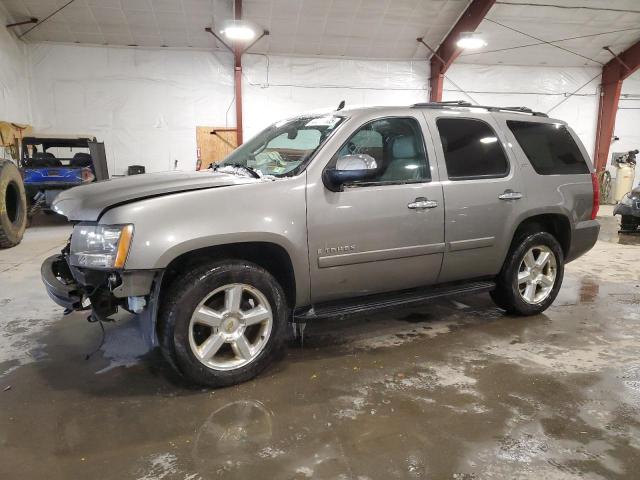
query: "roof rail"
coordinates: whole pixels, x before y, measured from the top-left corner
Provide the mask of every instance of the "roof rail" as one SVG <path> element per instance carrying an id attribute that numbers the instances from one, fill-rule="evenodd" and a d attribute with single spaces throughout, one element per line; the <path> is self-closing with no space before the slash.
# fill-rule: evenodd
<path id="1" fill-rule="evenodd" d="M 437 102 L 417 103 L 412 105 L 411 108 L 431 108 L 435 109 L 462 108 L 475 108 L 484 109 L 491 112 L 513 112 L 534 115 L 532 116 L 547 117 L 549 116 L 542 112 L 538 112 L 526 107 L 502 107 L 492 106 L 474 105 L 469 102 L 463 101 L 446 101 L 442 102 Z"/>

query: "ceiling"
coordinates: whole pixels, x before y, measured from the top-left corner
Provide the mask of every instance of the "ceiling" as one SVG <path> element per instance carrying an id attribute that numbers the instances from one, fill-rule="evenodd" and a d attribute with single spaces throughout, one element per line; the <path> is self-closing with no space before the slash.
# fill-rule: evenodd
<path id="1" fill-rule="evenodd" d="M 270 35 L 262 39 L 250 50 L 254 53 L 362 58 L 412 59 L 428 57 L 429 51 L 415 40 L 421 36 L 433 48 L 439 44 L 468 5 L 470 0 L 243 0 L 243 17 L 270 31 Z M 609 45 L 615 52 L 621 52 L 640 38 L 640 0 L 498 0 L 478 29 L 489 44 L 481 51 L 463 53 L 458 62 L 484 64 L 570 66 L 597 66 L 610 60 L 612 55 L 602 48 Z M 218 31 L 223 22 L 233 17 L 233 0 L 76 0 L 70 5 L 24 36 L 24 40 L 90 44 L 184 47 L 223 49 L 204 28 L 212 25 Z M 14 22 L 33 16 L 43 19 L 70 0 L 0 0 Z M 544 43 L 574 37 L 584 37 L 558 42 L 554 46 Z M 22 34 L 31 26 L 16 30 Z"/>
<path id="2" fill-rule="evenodd" d="M 412 58 L 419 52 L 416 37 L 423 36 L 428 43 L 438 44 L 468 5 L 469 0 L 243 0 L 243 17 L 270 31 L 270 35 L 259 41 L 250 51 L 257 53 L 383 58 Z M 224 21 L 232 18 L 232 0 L 75 0 L 73 3 L 24 37 L 30 41 L 74 42 L 95 44 L 215 48 L 222 48 L 204 28 L 211 25 L 218 29 Z M 33 16 L 43 19 L 69 0 L 0 0 L 15 22 Z M 27 31 L 28 25 L 18 32 Z"/>
<path id="3" fill-rule="evenodd" d="M 476 31 L 481 33 L 489 45 L 480 51 L 472 53 L 463 53 L 456 62 L 487 64 L 569 66 L 598 66 L 609 61 L 613 56 L 602 48 L 608 45 L 616 54 L 621 52 L 640 39 L 640 0 L 498 0 Z M 521 46 L 575 37 L 606 33 L 616 32 L 559 42 L 552 46 L 546 44 L 516 48 Z"/>

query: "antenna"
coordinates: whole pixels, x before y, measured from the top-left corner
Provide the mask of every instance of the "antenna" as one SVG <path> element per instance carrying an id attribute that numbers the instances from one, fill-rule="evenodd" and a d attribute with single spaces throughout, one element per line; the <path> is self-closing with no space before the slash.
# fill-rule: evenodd
<path id="1" fill-rule="evenodd" d="M 339 105 L 336 111 L 338 111 L 342 110 L 345 106 L 345 100 L 342 100 Z"/>

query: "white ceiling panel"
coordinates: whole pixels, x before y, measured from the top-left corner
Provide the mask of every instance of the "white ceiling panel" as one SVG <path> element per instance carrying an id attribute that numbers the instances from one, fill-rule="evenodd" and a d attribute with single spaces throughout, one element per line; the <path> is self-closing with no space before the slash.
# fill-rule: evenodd
<path id="1" fill-rule="evenodd" d="M 426 51 L 415 40 L 417 36 L 422 36 L 433 45 L 437 45 L 467 6 L 470 0 L 243 0 L 243 17 L 270 31 L 270 36 L 259 41 L 251 50 L 256 53 L 314 55 L 383 58 L 425 58 Z M 108 44 L 208 48 L 223 49 L 211 35 L 204 33 L 204 27 L 220 30 L 225 21 L 233 18 L 233 0 L 74 0 L 74 2 L 26 36 L 24 40 Z M 15 22 L 33 16 L 43 19 L 64 4 L 66 0 L 0 0 Z M 32 26 L 26 26 L 16 30 L 21 33 Z"/>
<path id="2" fill-rule="evenodd" d="M 270 31 L 270 35 L 254 45 L 251 51 L 255 53 L 410 59 L 429 57 L 429 51 L 415 40 L 421 36 L 428 44 L 436 48 L 469 4 L 469 0 L 243 0 L 243 17 Z M 640 0 L 498 0 L 478 29 L 489 44 L 479 52 L 464 52 L 457 62 L 488 64 L 576 66 L 603 64 L 612 57 L 602 48 L 607 45 L 619 53 L 640 38 Z M 203 28 L 210 27 L 219 30 L 225 21 L 233 18 L 233 0 L 77 0 L 24 37 L 28 41 L 70 42 L 100 44 L 186 47 L 223 49 Z M 33 16 L 44 19 L 68 0 L 0 0 L 14 22 Z M 21 33 L 31 26 L 16 30 Z M 555 47 L 544 42 L 555 42 Z"/>
<path id="3" fill-rule="evenodd" d="M 613 56 L 602 48 L 608 46 L 618 54 L 640 39 L 640 0 L 498 0 L 478 29 L 489 44 L 480 51 L 463 53 L 458 61 L 466 63 L 489 64 L 497 63 L 516 65 L 582 66 L 598 66 L 609 61 Z M 553 47 L 543 42 L 553 42 Z"/>

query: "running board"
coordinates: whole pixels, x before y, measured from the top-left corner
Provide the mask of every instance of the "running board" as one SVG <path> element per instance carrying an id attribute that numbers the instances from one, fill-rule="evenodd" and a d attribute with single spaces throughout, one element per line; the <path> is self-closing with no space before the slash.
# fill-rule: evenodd
<path id="1" fill-rule="evenodd" d="M 471 283 L 460 283 L 430 288 L 367 296 L 343 301 L 322 303 L 294 311 L 293 322 L 304 323 L 308 321 L 377 312 L 389 309 L 401 307 L 403 308 L 419 306 L 438 298 L 488 292 L 495 288 L 495 282 L 489 281 L 480 281 Z"/>

